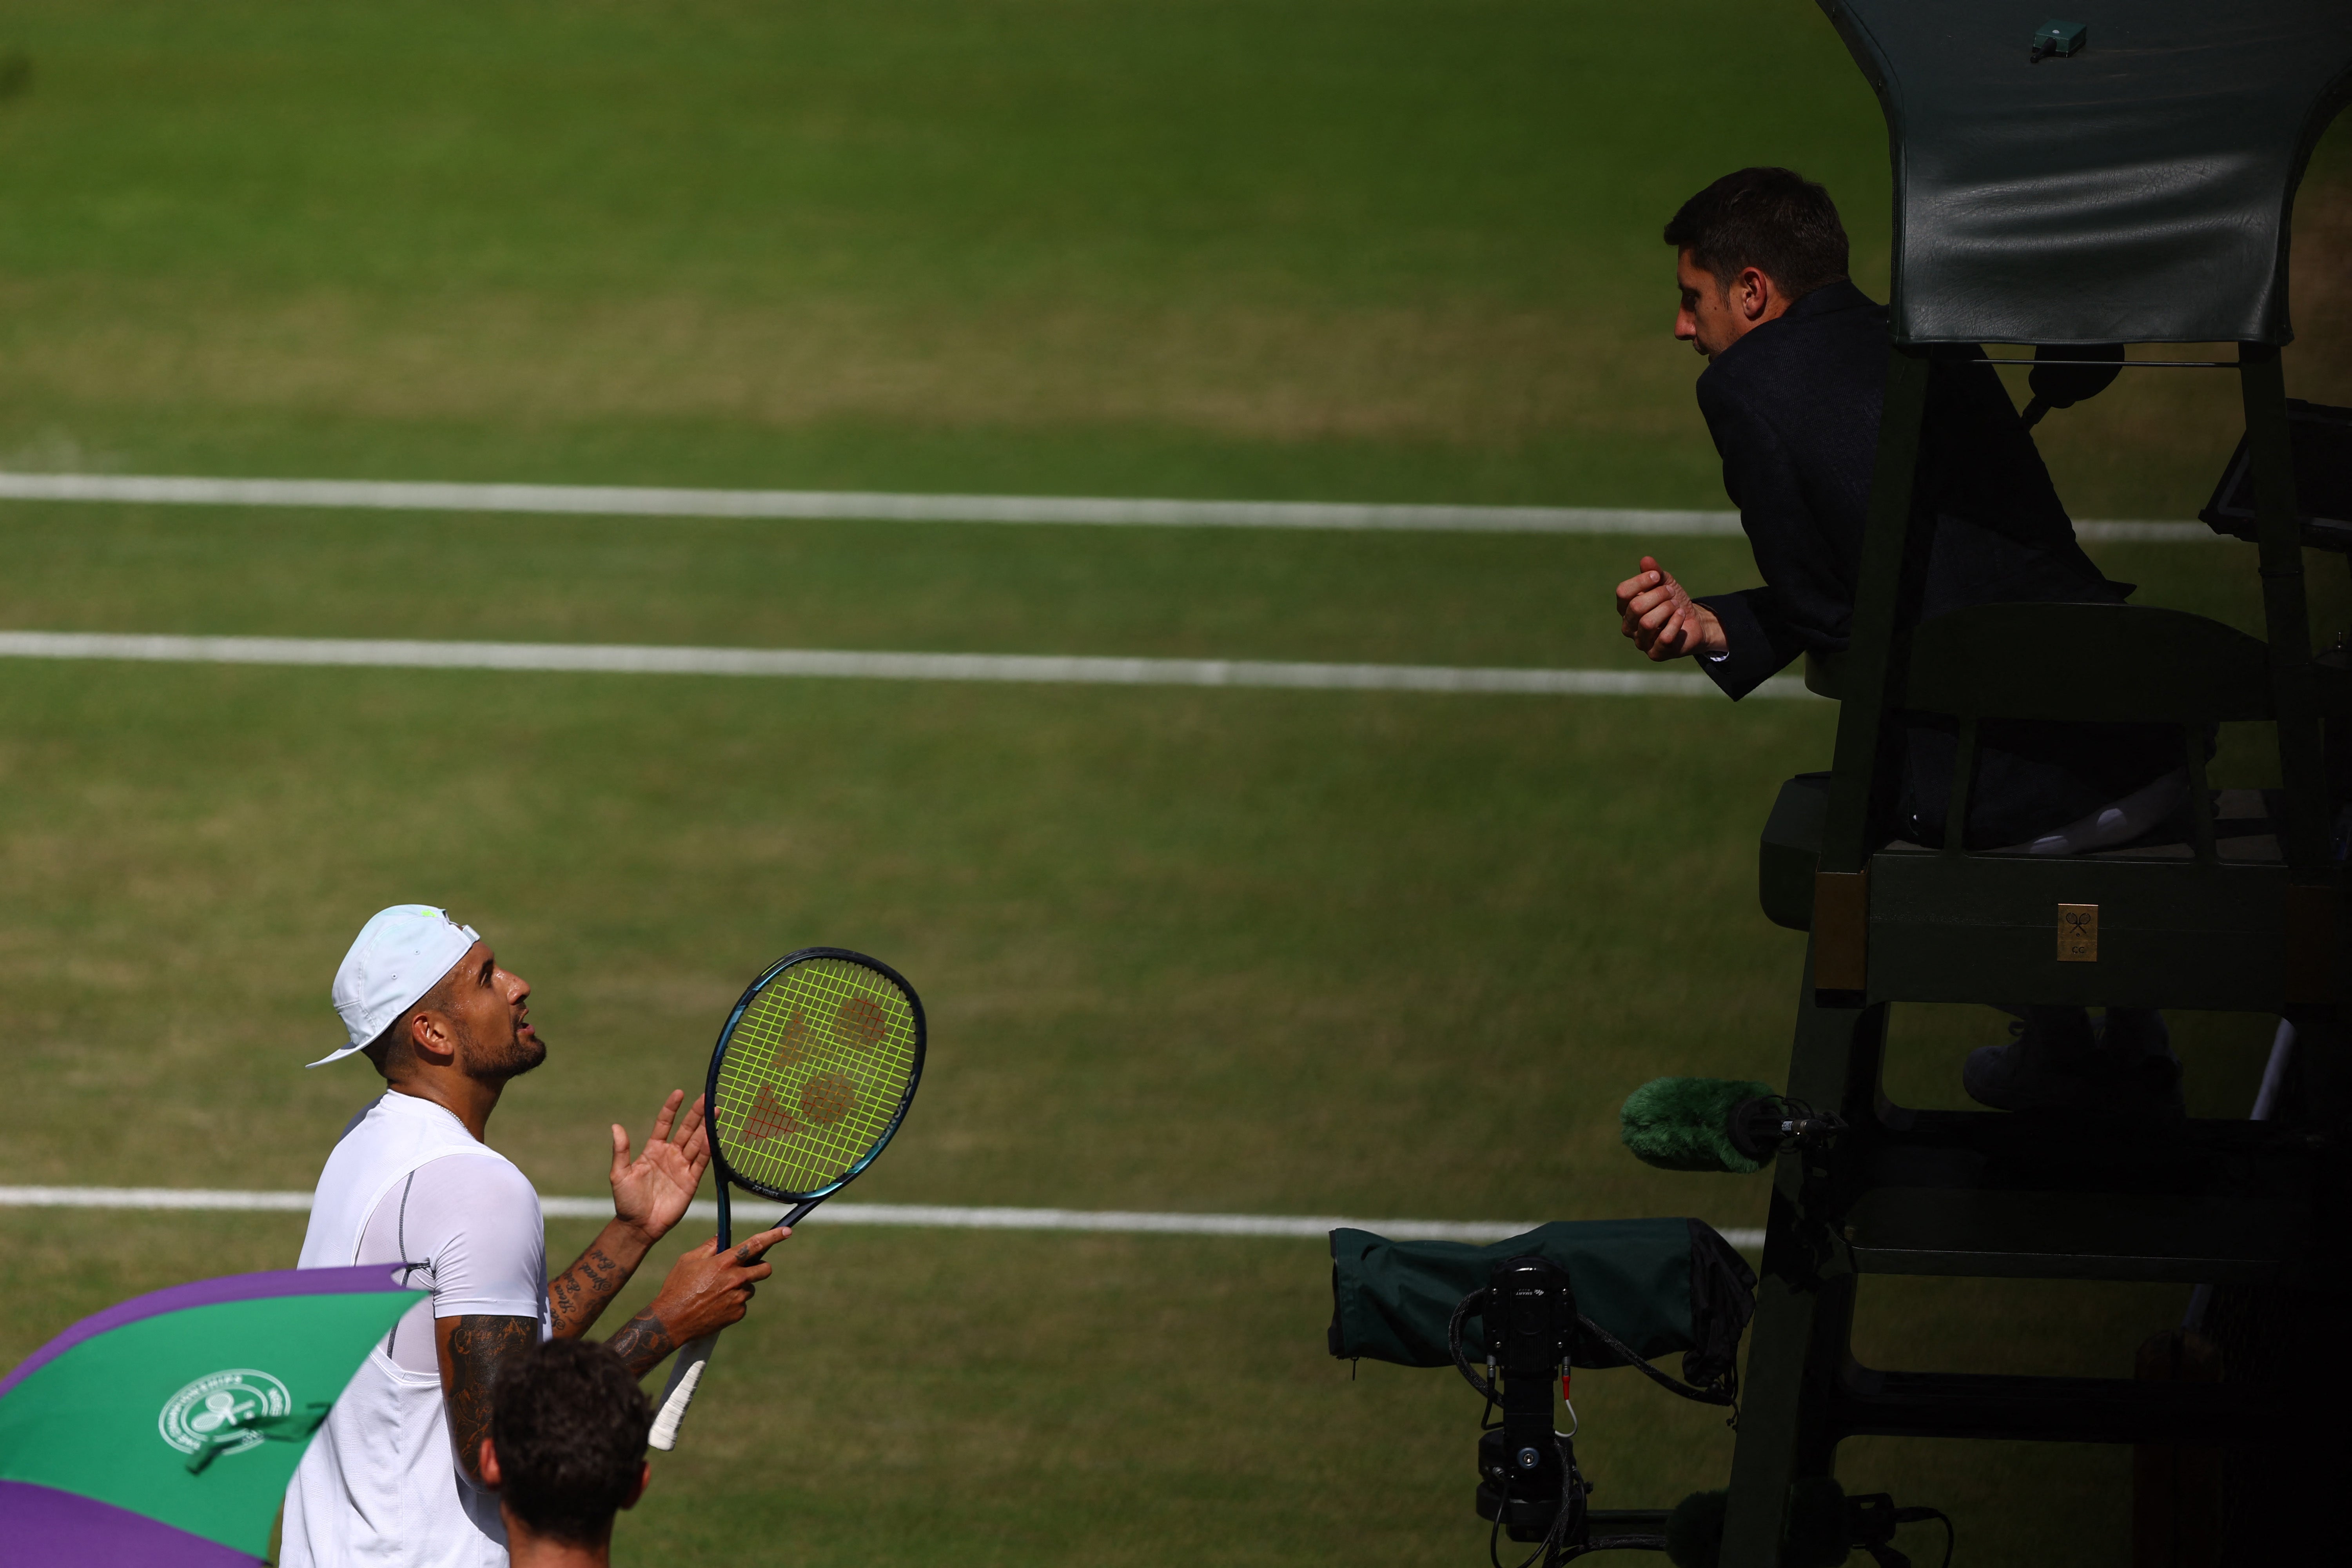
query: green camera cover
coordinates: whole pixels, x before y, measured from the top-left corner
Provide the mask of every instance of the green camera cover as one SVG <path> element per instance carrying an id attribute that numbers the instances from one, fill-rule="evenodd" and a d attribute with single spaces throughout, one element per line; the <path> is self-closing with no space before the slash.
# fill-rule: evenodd
<path id="1" fill-rule="evenodd" d="M 1736 1365 L 1738 1341 L 1754 1309 L 1755 1275 L 1738 1253 L 1713 1228 L 1693 1218 L 1556 1222 L 1487 1246 L 1443 1241 L 1394 1241 L 1350 1227 L 1331 1232 L 1335 1310 L 1328 1335 L 1329 1352 L 1341 1359 L 1368 1358 L 1417 1368 L 1449 1366 L 1448 1327 L 1454 1310 L 1471 1292 L 1483 1289 L 1496 1262 L 1522 1256 L 1542 1256 L 1569 1272 L 1580 1312 L 1646 1359 L 1682 1351 L 1685 1381 L 1705 1387 Z M 1614 1351 L 1596 1341 L 1576 1346 L 1571 1363 L 1592 1368 L 1622 1364 Z M 1465 1325 L 1465 1344 L 1481 1344 L 1484 1326 L 1475 1312 Z"/>

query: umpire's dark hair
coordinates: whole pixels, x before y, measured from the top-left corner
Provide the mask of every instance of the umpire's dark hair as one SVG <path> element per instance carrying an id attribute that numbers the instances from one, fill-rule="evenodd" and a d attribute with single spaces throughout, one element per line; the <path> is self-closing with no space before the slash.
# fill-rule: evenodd
<path id="1" fill-rule="evenodd" d="M 1784 167 L 1751 167 L 1723 176 L 1685 203 L 1664 230 L 1664 243 L 1692 253 L 1693 259 L 1726 287 L 1747 268 L 1759 268 L 1790 300 L 1848 276 L 1849 241 L 1827 189 Z"/>
<path id="2" fill-rule="evenodd" d="M 635 1494 L 651 1423 L 651 1410 L 643 1391 L 615 1352 L 602 1343 L 558 1338 L 509 1362 L 495 1384 L 490 1430 L 500 1474 L 499 1495 L 504 1504 L 534 1532 L 574 1544 L 594 1546 L 608 1539 L 615 1514 Z"/>

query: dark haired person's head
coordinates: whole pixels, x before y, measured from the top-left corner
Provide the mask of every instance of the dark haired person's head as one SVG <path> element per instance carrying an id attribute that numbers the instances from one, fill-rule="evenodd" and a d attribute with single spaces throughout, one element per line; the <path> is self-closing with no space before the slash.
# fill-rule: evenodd
<path id="1" fill-rule="evenodd" d="M 1787 169 L 1759 166 L 1725 175 L 1685 202 L 1664 228 L 1663 239 L 1678 251 L 1678 282 L 1683 299 L 1675 335 L 1710 359 L 1811 291 L 1848 277 L 1849 241 L 1826 189 Z"/>
<path id="2" fill-rule="evenodd" d="M 484 1443 L 480 1467 L 484 1479 L 498 1489 L 515 1563 L 524 1564 L 539 1543 L 591 1551 L 601 1563 L 617 1510 L 635 1505 L 650 1476 L 645 1455 L 652 1415 L 646 1396 L 617 1355 L 602 1343 L 565 1339 L 550 1341 L 509 1363 L 495 1387 L 489 1436 Z"/>

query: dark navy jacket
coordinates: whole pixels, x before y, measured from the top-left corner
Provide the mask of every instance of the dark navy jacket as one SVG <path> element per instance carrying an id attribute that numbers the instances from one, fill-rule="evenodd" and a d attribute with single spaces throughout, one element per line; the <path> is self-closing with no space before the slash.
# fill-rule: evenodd
<path id="1" fill-rule="evenodd" d="M 1718 355 L 1697 381 L 1697 397 L 1766 586 L 1703 599 L 1723 623 L 1729 656 L 1700 664 L 1732 698 L 1741 698 L 1803 652 L 1843 653 L 1848 643 L 1867 500 L 1882 416 L 1889 341 L 1888 312 L 1847 281 L 1819 288 Z M 1974 345 L 1937 351 L 1923 429 L 1901 623 L 1907 626 L 1964 605 L 2023 601 L 2121 602 L 2130 587 L 2107 582 L 2082 550 L 2047 470 L 2003 385 Z M 2008 723 L 1983 726 L 1968 837 L 1974 848 L 2015 843 L 2065 825 L 2182 763 L 2178 734 L 2143 727 Z M 1907 724 L 1902 799 L 1892 803 L 1887 831 L 1939 844 L 1955 748 L 1949 721 L 1922 717 Z"/>

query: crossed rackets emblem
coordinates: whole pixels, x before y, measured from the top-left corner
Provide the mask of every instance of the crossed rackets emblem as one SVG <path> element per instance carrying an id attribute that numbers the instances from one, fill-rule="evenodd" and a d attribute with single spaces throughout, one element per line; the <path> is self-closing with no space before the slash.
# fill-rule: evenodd
<path id="1" fill-rule="evenodd" d="M 230 1453 L 260 1444 L 268 1436 L 263 1427 L 291 1411 L 292 1400 L 287 1386 L 272 1374 L 252 1369 L 234 1369 L 213 1373 L 184 1386 L 167 1401 L 159 1414 L 158 1429 L 163 1441 L 183 1453 L 194 1454 L 208 1447 Z"/>

